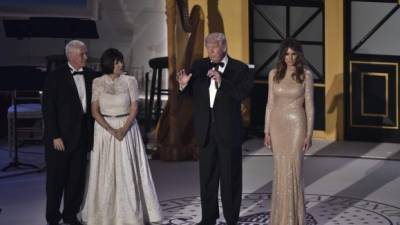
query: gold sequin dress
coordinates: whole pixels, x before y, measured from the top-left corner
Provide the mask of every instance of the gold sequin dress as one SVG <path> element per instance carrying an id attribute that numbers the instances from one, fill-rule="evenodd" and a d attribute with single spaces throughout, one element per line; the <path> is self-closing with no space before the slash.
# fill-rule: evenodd
<path id="1" fill-rule="evenodd" d="M 271 137 L 274 165 L 274 174 L 272 199 L 270 225 L 305 225 L 305 213 L 304 194 L 302 165 L 303 161 L 303 149 L 304 141 L 307 135 L 312 135 L 314 115 L 313 96 L 313 79 L 311 73 L 306 70 L 304 82 L 299 83 L 292 79 L 291 75 L 287 73 L 283 79 L 278 83 L 273 80 L 277 70 L 272 70 L 269 75 L 269 80 L 268 103 L 266 108 L 265 125 L 265 133 L 269 132 Z"/>

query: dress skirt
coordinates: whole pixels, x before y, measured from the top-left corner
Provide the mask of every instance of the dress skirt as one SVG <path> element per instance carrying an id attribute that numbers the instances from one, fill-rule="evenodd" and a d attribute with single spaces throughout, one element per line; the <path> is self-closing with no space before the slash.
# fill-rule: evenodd
<path id="1" fill-rule="evenodd" d="M 122 141 L 118 140 L 97 123 L 95 123 L 94 140 L 93 150 L 90 157 L 90 169 L 85 197 L 82 212 L 82 220 L 88 225 L 141 225 L 150 222 L 161 221 L 161 213 L 159 203 L 151 174 L 145 149 L 137 122 L 136 120 Z M 122 127 L 125 122 L 127 117 L 104 117 L 109 125 L 115 128 Z"/>

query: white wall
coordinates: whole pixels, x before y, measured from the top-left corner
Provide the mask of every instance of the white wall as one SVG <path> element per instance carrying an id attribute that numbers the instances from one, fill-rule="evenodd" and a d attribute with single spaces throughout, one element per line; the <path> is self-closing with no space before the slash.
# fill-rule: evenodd
<path id="1" fill-rule="evenodd" d="M 165 7 L 165 0 L 100 0 L 99 19 L 96 23 L 99 35 L 99 39 L 88 40 L 82 39 L 88 46 L 90 56 L 98 59 L 103 51 L 110 47 L 117 48 L 124 53 L 126 66 L 128 71 L 132 67 L 138 67 L 143 66 L 146 72 L 148 69 L 148 60 L 154 57 L 167 56 L 167 37 Z M 59 54 L 63 54 L 65 43 L 70 39 L 42 38 L 34 38 L 19 40 L 12 38 L 6 38 L 4 31 L 3 24 L 1 21 L 0 26 L 0 66 L 11 65 L 26 65 L 45 66 L 45 57 L 48 55 Z"/>

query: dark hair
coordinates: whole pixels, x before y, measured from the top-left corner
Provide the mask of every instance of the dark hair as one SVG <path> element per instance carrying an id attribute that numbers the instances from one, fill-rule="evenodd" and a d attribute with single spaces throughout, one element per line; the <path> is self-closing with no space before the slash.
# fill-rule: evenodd
<path id="1" fill-rule="evenodd" d="M 281 46 L 280 44 L 278 60 L 276 67 L 277 68 L 277 72 L 274 78 L 275 81 L 279 83 L 284 77 L 287 69 L 287 66 L 285 62 L 285 56 L 289 48 L 296 52 L 297 56 L 295 64 L 296 69 L 294 73 L 292 74 L 292 78 L 296 81 L 300 83 L 304 82 L 305 73 L 304 75 L 304 70 L 307 68 L 301 44 L 296 40 L 293 38 L 289 37 L 282 41 Z"/>
<path id="2" fill-rule="evenodd" d="M 114 66 L 116 62 L 123 62 L 123 57 L 122 53 L 118 50 L 114 48 L 109 48 L 103 53 L 100 60 L 100 64 L 102 73 L 107 74 L 112 74 L 114 70 Z"/>

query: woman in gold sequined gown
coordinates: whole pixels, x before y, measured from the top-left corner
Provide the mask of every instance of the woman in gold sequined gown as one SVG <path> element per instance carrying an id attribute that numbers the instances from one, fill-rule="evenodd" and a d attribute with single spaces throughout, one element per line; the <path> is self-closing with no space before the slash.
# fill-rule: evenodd
<path id="1" fill-rule="evenodd" d="M 305 62 L 301 46 L 296 40 L 290 38 L 285 40 L 281 44 L 277 67 L 269 73 L 269 80 L 268 101 L 266 109 L 265 122 L 265 145 L 273 151 L 274 167 L 274 174 L 272 199 L 270 225 L 305 225 L 305 212 L 303 178 L 303 158 L 304 152 L 310 148 L 312 143 L 312 138 L 314 114 L 313 97 L 313 77 L 309 70 L 306 69 Z"/>

